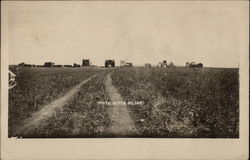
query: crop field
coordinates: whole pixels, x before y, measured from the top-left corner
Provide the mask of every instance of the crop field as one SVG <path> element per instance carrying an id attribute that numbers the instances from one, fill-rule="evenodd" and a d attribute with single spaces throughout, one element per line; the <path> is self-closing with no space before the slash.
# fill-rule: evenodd
<path id="1" fill-rule="evenodd" d="M 49 103 L 55 99 L 62 96 L 70 89 L 79 83 L 83 80 L 97 73 L 103 72 L 99 69 L 93 69 L 95 68 L 87 69 L 83 68 L 79 69 L 73 68 L 21 68 L 17 70 L 13 67 L 9 70 L 11 70 L 16 74 L 16 78 L 17 86 L 9 91 L 9 134 L 11 135 L 14 128 L 23 120 L 28 117 L 33 113 L 39 110 L 45 105 Z"/>
<path id="2" fill-rule="evenodd" d="M 239 137 L 239 73 L 238 69 L 213 69 L 206 68 L 198 69 L 176 68 L 151 68 L 139 67 L 123 68 L 117 67 L 109 69 L 103 69 L 91 67 L 81 68 L 23 68 L 17 69 L 13 67 L 10 68 L 16 75 L 17 86 L 9 90 L 9 137 L 58 138 L 109 137 L 155 137 L 178 138 L 186 137 L 205 138 L 235 138 Z M 14 132 L 26 123 L 30 123 L 23 129 L 28 132 Z M 142 102 L 137 104 L 131 104 L 127 102 Z M 82 81 L 87 81 L 80 85 Z M 111 103 L 117 101 L 119 103 Z"/>
<path id="3" fill-rule="evenodd" d="M 114 84 L 118 89 L 122 96 L 128 101 L 144 101 L 144 105 L 130 105 L 128 106 L 135 123 L 136 127 L 139 131 L 139 136 L 154 137 L 212 137 L 231 138 L 239 136 L 239 80 L 238 69 L 206 69 L 166 68 L 168 69 L 158 68 L 126 68 L 122 69 L 117 69 L 114 71 L 112 76 Z"/>
<path id="4" fill-rule="evenodd" d="M 73 98 L 61 108 L 56 110 L 54 114 L 50 117 L 45 120 L 43 125 L 38 127 L 28 135 L 25 136 L 32 137 L 53 137 L 58 138 L 63 137 L 61 138 L 78 137 L 98 137 L 107 136 L 105 131 L 108 127 L 110 123 L 109 116 L 107 110 L 107 106 L 96 103 L 101 100 L 104 101 L 108 101 L 109 99 L 105 92 L 103 83 L 104 79 L 104 74 L 100 74 L 99 76 L 95 78 L 91 81 L 85 84 Z"/>

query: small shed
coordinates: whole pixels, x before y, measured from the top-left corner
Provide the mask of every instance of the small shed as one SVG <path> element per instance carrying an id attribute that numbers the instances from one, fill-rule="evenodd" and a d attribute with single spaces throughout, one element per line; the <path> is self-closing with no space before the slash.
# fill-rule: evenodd
<path id="1" fill-rule="evenodd" d="M 162 63 L 161 64 L 162 69 L 163 68 L 167 68 L 167 61 L 165 60 L 164 59 Z"/>
<path id="2" fill-rule="evenodd" d="M 147 67 L 151 67 L 151 64 L 149 63 L 147 63 L 143 66 Z"/>
<path id="3" fill-rule="evenodd" d="M 80 64 L 74 63 L 74 65 L 72 66 L 76 67 L 80 67 Z"/>
<path id="4" fill-rule="evenodd" d="M 203 68 L 203 64 L 202 63 L 198 63 L 198 64 L 194 62 L 186 62 L 186 68 Z"/>
<path id="5" fill-rule="evenodd" d="M 127 61 L 121 60 L 120 61 L 120 65 L 121 67 L 125 66 L 126 62 Z"/>
<path id="6" fill-rule="evenodd" d="M 27 64 L 23 62 L 17 65 L 20 67 L 28 67 L 35 68 L 37 66 L 33 64 Z"/>
<path id="7" fill-rule="evenodd" d="M 55 63 L 53 62 L 45 62 L 44 65 L 44 67 L 53 67 Z"/>
<path id="8" fill-rule="evenodd" d="M 126 67 L 133 67 L 133 64 L 129 62 L 124 65 Z"/>
<path id="9" fill-rule="evenodd" d="M 82 62 L 82 66 L 90 66 L 90 60 L 88 59 L 83 59 Z"/>

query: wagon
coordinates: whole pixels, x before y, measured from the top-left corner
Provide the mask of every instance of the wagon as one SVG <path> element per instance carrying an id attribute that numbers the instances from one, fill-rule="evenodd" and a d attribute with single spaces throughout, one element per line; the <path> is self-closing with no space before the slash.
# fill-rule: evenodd
<path id="1" fill-rule="evenodd" d="M 115 67 L 115 60 L 105 60 L 105 65 L 106 69 L 108 67 Z"/>

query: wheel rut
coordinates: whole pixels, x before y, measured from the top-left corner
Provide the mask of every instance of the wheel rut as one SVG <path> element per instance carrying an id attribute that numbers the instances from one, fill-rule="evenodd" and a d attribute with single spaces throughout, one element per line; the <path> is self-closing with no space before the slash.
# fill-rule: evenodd
<path id="1" fill-rule="evenodd" d="M 111 121 L 111 125 L 108 129 L 109 134 L 116 137 L 123 137 L 137 135 L 138 132 L 135 126 L 131 117 L 130 117 L 128 109 L 126 105 L 124 104 L 113 104 L 108 110 L 110 117 Z M 115 87 L 113 86 L 111 77 L 111 73 L 108 73 L 105 82 L 105 89 L 110 99 L 111 103 L 116 102 L 124 102 L 124 100 Z"/>
<path id="2" fill-rule="evenodd" d="M 98 75 L 96 74 L 86 79 L 79 84 L 74 87 L 68 92 L 63 96 L 55 100 L 49 104 L 43 107 L 38 111 L 32 114 L 32 116 L 24 120 L 21 124 L 16 127 L 15 131 L 13 131 L 13 134 L 10 134 L 14 137 L 15 136 L 20 137 L 25 136 L 30 133 L 35 129 L 43 126 L 47 124 L 43 121 L 48 117 L 49 117 L 54 113 L 57 108 L 60 108 L 64 106 L 79 90 L 83 85 Z"/>

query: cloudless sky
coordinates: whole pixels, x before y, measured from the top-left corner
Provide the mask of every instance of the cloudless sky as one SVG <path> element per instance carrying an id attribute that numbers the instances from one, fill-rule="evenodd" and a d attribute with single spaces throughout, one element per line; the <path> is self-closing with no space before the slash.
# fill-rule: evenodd
<path id="1" fill-rule="evenodd" d="M 24 1 L 22 2 L 6 2 L 8 11 L 7 19 L 8 21 L 8 36 L 9 64 L 17 64 L 22 62 L 34 64 L 42 64 L 46 61 L 51 61 L 57 64 L 70 64 L 77 63 L 81 64 L 81 60 L 84 58 L 90 59 L 94 65 L 104 65 L 104 59 L 115 59 L 119 66 L 119 60 L 126 60 L 137 65 L 142 65 L 147 62 L 155 64 L 163 60 L 171 61 L 178 65 L 185 65 L 186 61 L 202 62 L 204 66 L 213 67 L 238 67 L 239 59 L 239 45 L 240 29 L 243 24 L 242 19 L 240 19 L 242 7 L 241 5 L 227 3 L 203 2 L 196 1 L 190 2 L 175 2 L 169 1 L 165 2 L 139 1 L 135 2 L 129 1 L 96 1 L 92 2 L 86 1 L 78 1 L 68 2 L 64 1 L 50 2 L 43 1 L 39 2 Z"/>

